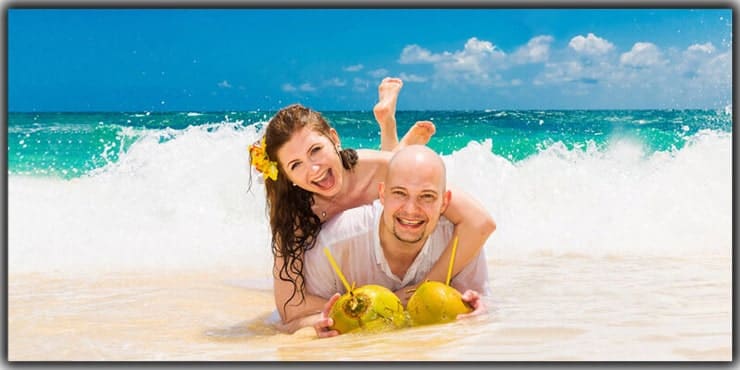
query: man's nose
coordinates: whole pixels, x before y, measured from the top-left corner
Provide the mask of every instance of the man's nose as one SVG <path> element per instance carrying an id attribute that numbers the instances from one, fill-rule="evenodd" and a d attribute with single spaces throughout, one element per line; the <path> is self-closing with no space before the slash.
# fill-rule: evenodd
<path id="1" fill-rule="evenodd" d="M 414 197 L 409 197 L 404 203 L 402 206 L 403 210 L 408 213 L 412 213 L 416 211 L 418 207 L 418 206 L 416 202 L 413 198 Z"/>

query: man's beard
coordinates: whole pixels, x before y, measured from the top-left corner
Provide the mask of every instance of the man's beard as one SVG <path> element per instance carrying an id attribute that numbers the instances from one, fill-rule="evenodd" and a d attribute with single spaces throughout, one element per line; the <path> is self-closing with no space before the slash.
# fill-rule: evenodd
<path id="1" fill-rule="evenodd" d="M 395 226 L 394 224 L 392 232 L 395 238 L 400 241 L 405 243 L 409 243 L 411 244 L 416 243 L 420 241 L 424 238 L 424 234 L 425 229 L 419 234 L 418 238 L 412 240 L 410 239 L 404 239 L 396 230 Z"/>

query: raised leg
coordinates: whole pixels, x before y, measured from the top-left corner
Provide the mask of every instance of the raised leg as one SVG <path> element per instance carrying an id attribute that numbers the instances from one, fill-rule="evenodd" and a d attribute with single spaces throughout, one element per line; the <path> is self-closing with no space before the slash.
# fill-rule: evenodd
<path id="1" fill-rule="evenodd" d="M 401 80 L 397 78 L 386 77 L 381 82 L 378 88 L 378 103 L 374 106 L 373 113 L 380 127 L 381 143 L 381 150 L 388 151 L 392 151 L 397 147 L 399 143 L 397 134 L 396 121 L 395 115 L 398 96 L 403 84 Z"/>
<path id="2" fill-rule="evenodd" d="M 406 134 L 401 140 L 398 146 L 393 150 L 397 150 L 405 146 L 418 144 L 421 145 L 426 145 L 429 141 L 432 135 L 436 132 L 436 128 L 434 124 L 430 121 L 417 121 L 409 130 Z"/>

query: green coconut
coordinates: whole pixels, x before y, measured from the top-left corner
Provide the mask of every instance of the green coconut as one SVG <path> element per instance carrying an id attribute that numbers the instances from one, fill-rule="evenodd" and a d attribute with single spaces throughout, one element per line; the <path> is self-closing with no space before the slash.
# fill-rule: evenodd
<path id="1" fill-rule="evenodd" d="M 400 299 L 390 290 L 382 286 L 370 284 L 353 289 L 341 296 L 332 307 L 329 316 L 335 322 L 331 328 L 343 334 L 361 331 L 370 332 L 384 331 L 408 326 L 408 318 Z"/>
<path id="2" fill-rule="evenodd" d="M 461 293 L 454 288 L 443 283 L 435 281 L 425 281 L 416 290 L 409 300 L 407 306 L 408 313 L 413 325 L 423 325 L 443 323 L 454 321 L 458 315 L 472 312 L 473 308 L 467 303 L 463 301 Z"/>

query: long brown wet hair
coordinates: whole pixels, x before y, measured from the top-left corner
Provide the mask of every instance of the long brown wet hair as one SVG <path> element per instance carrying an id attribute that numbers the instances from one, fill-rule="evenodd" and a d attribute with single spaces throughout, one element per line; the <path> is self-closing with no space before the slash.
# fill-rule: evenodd
<path id="1" fill-rule="evenodd" d="M 278 174 L 276 180 L 264 179 L 272 236 L 271 245 L 274 258 L 283 258 L 284 262 L 282 268 L 274 273 L 280 280 L 292 283 L 293 291 L 283 308 L 300 293 L 300 302 L 304 302 L 304 295 L 303 254 L 314 246 L 318 234 L 321 229 L 321 219 L 310 209 L 314 203 L 313 193 L 294 185 L 287 177 L 278 161 L 277 152 L 295 133 L 308 126 L 314 131 L 327 137 L 335 145 L 331 137 L 331 128 L 321 114 L 299 104 L 293 104 L 282 109 L 270 120 L 265 131 L 265 141 L 266 153 L 270 160 L 278 162 Z M 353 149 L 345 149 L 337 151 L 345 169 L 352 170 L 358 161 L 357 152 Z"/>

